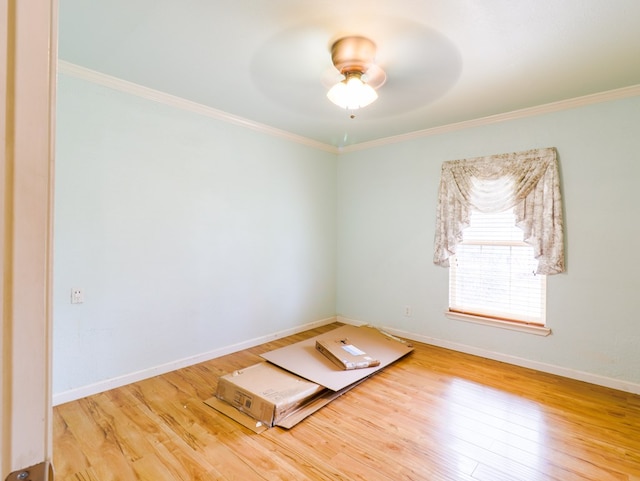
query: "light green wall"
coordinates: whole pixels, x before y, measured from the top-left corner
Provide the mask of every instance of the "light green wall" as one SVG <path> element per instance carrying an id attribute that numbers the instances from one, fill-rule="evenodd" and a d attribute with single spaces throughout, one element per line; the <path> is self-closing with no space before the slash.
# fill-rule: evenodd
<path id="1" fill-rule="evenodd" d="M 342 155 L 338 165 L 338 314 L 350 319 L 371 323 L 486 352 L 558 367 L 566 371 L 582 372 L 636 384 L 640 383 L 640 251 L 635 247 L 640 239 L 640 188 L 640 98 L 635 97 L 423 138 Z M 436 195 L 442 161 L 524 150 L 541 147 L 558 148 L 565 212 L 567 273 L 548 277 L 547 321 L 553 335 L 544 337 L 451 320 L 443 315 L 447 307 L 448 271 L 432 264 Z M 404 317 L 405 305 L 412 306 L 413 316 Z"/>
<path id="2" fill-rule="evenodd" d="M 338 315 L 447 344 L 575 372 L 640 385 L 640 321 L 640 253 L 634 246 L 640 238 L 638 183 L 640 179 L 640 98 L 620 100 L 417 139 L 338 156 L 63 75 L 58 84 L 56 181 L 54 239 L 54 395 L 161 366 Z M 566 223 L 567 273 L 548 278 L 548 322 L 553 335 L 543 337 L 446 319 L 448 272 L 432 264 L 436 193 L 442 161 L 529 149 L 556 146 L 559 155 Z M 71 287 L 84 288 L 85 304 L 69 304 Z M 412 317 L 403 316 L 406 305 L 412 306 Z"/>
<path id="3" fill-rule="evenodd" d="M 58 86 L 54 244 L 54 298 L 53 389 L 54 395 L 212 351 L 334 316 L 335 310 L 335 191 L 336 155 L 113 90 L 61 74 Z M 79 286 L 85 290 L 85 303 L 70 305 L 70 288 Z"/>

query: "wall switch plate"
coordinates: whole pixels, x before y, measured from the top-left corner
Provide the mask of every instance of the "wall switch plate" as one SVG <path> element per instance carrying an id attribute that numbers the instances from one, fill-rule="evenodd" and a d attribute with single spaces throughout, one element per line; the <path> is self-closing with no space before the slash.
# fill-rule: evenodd
<path id="1" fill-rule="evenodd" d="M 74 304 L 79 304 L 84 302 L 84 292 L 82 288 L 72 288 L 71 291 L 71 303 Z"/>

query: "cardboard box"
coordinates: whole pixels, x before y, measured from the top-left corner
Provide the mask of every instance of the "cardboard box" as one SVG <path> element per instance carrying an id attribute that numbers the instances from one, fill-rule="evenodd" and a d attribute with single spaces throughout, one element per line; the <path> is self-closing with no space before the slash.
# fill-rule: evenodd
<path id="1" fill-rule="evenodd" d="M 364 351 L 354 344 L 346 337 L 326 339 L 316 340 L 316 349 L 341 368 L 346 370 L 367 368 L 379 366 L 380 361 L 371 357 Z"/>
<path id="2" fill-rule="evenodd" d="M 257 433 L 262 432 L 270 427 L 278 426 L 290 429 L 302 420 L 365 380 L 376 372 L 411 352 L 413 348 L 410 344 L 375 328 L 366 326 L 360 327 L 346 325 L 320 335 L 261 355 L 267 361 L 223 376 L 219 378 L 217 395 L 206 400 L 206 404 Z M 315 348 L 317 342 L 324 343 L 348 338 L 352 343 L 379 360 L 379 366 L 347 370 L 340 368 Z"/>
<path id="3" fill-rule="evenodd" d="M 266 362 L 262 362 L 243 369 L 235 371 L 219 378 L 216 397 L 267 426 L 271 427 L 323 392 L 326 388 Z"/>

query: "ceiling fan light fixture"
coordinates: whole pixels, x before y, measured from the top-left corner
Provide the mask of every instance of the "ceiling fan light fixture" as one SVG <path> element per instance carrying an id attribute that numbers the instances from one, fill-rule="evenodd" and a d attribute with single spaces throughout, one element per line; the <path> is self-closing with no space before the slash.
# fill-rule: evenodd
<path id="1" fill-rule="evenodd" d="M 377 99 L 378 95 L 375 89 L 383 84 L 386 78 L 384 73 L 380 68 L 375 69 L 374 61 L 376 46 L 371 40 L 360 36 L 352 36 L 339 39 L 331 47 L 332 62 L 337 70 L 344 75 L 344 79 L 334 85 L 327 94 L 329 100 L 343 109 L 354 110 L 367 106 Z M 367 81 L 362 80 L 365 73 Z M 376 71 L 375 75 L 371 76 L 370 73 Z"/>
<path id="2" fill-rule="evenodd" d="M 377 92 L 369 85 L 363 81 L 359 72 L 355 72 L 346 74 L 345 79 L 337 83 L 328 91 L 327 96 L 331 102 L 346 110 L 355 110 L 366 106 L 375 101 L 378 97 Z"/>

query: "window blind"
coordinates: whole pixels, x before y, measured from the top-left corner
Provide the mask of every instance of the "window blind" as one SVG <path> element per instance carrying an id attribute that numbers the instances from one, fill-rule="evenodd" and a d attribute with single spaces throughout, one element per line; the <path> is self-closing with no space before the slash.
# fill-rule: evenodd
<path id="1" fill-rule="evenodd" d="M 538 262 L 534 257 L 533 248 L 523 242 L 523 231 L 515 225 L 515 216 L 512 209 L 504 212 L 487 214 L 476 211 L 471 212 L 469 226 L 463 230 L 463 240 L 457 247 L 456 254 L 452 257 L 450 265 L 449 310 L 478 316 L 543 325 L 545 324 L 546 284 L 546 276 L 535 273 Z"/>

